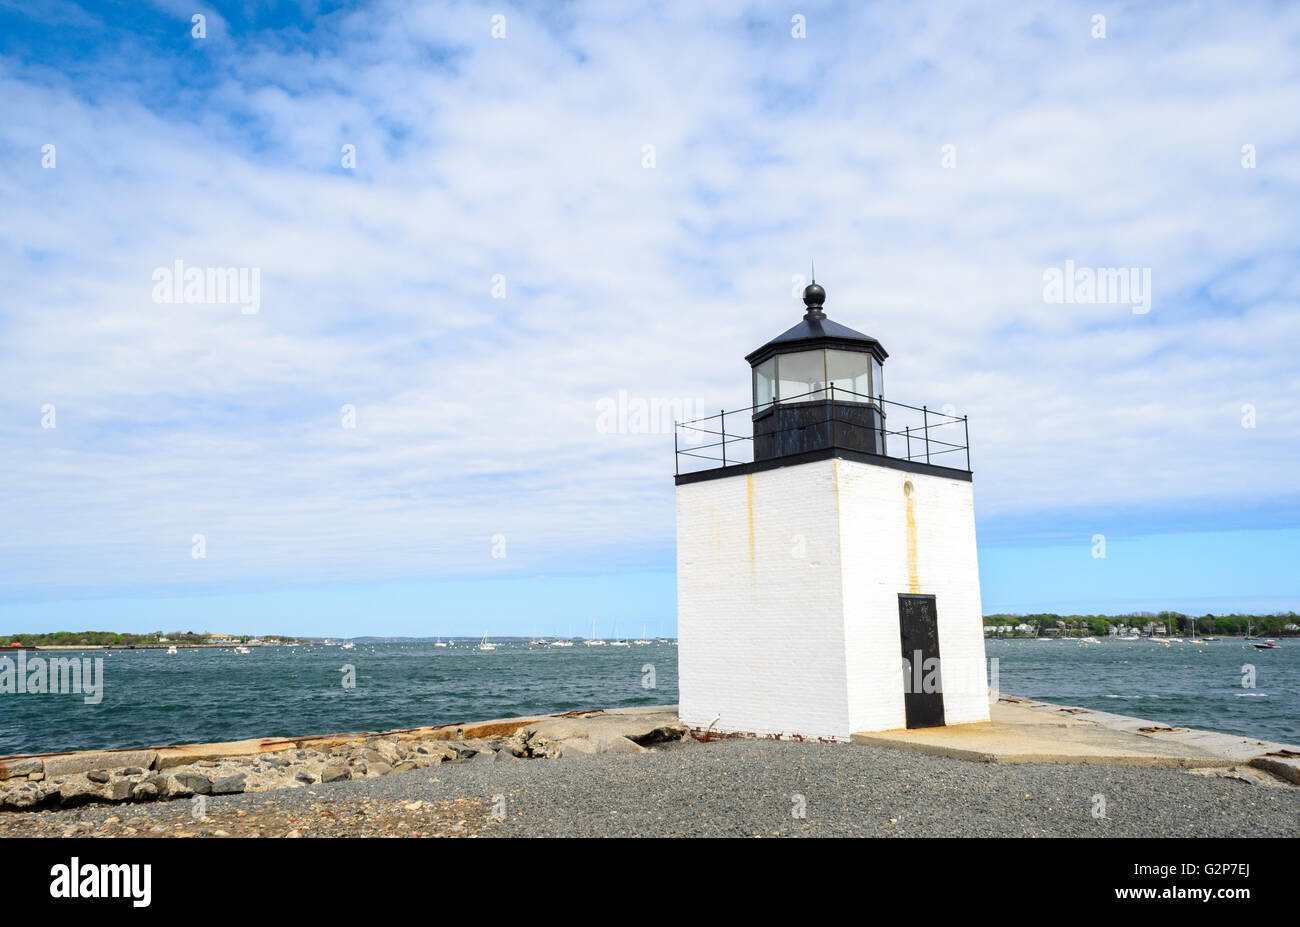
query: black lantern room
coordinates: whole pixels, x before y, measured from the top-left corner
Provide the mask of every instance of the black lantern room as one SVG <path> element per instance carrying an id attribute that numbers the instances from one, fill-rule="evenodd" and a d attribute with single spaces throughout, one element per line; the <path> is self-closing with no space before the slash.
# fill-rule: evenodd
<path id="1" fill-rule="evenodd" d="M 803 301 L 808 308 L 801 322 L 745 357 L 753 373 L 753 441 L 755 461 L 833 448 L 885 454 L 885 427 L 883 405 L 883 363 L 888 355 L 877 340 L 828 319 L 823 310 L 825 290 L 814 282 L 804 289 Z"/>

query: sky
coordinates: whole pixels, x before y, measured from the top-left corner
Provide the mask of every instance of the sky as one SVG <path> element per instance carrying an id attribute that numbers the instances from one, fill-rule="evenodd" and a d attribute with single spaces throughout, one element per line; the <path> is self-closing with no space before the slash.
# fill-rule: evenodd
<path id="1" fill-rule="evenodd" d="M 673 427 L 601 411 L 655 401 L 701 415 L 751 402 L 746 354 L 800 319 L 799 292 L 814 258 L 830 317 L 884 343 L 886 398 L 969 415 L 984 612 L 1270 611 L 1300 609 L 1300 6 L 1259 3 L 630 4 L 15 2 L 0 3 L 0 634 L 90 628 L 335 635 L 599 633 L 675 632 Z M 165 282 L 180 267 L 243 269 L 244 301 L 186 301 Z M 1052 292 L 1052 276 L 1122 268 L 1129 293 Z"/>

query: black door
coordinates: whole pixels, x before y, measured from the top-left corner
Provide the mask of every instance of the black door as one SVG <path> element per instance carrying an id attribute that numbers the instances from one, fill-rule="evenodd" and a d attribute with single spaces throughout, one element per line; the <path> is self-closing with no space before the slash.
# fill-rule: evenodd
<path id="1" fill-rule="evenodd" d="M 900 633 L 903 662 L 906 724 L 908 729 L 944 725 L 945 720 L 940 668 L 940 655 L 937 622 L 936 600 L 934 596 L 899 594 Z"/>

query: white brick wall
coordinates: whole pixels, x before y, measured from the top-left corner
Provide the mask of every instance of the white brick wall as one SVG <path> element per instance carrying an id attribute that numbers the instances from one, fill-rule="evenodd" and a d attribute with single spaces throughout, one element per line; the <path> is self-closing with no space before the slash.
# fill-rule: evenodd
<path id="1" fill-rule="evenodd" d="M 849 686 L 849 719 L 853 731 L 885 730 L 905 726 L 897 595 L 909 591 L 905 483 L 911 481 L 916 540 L 918 593 L 936 597 L 946 722 L 950 724 L 988 720 L 987 682 L 971 482 L 900 471 L 841 459 L 834 462 L 839 474 L 846 639 Z"/>
<path id="2" fill-rule="evenodd" d="M 988 719 L 971 483 L 836 459 L 678 486 L 677 503 L 680 716 L 686 724 L 718 731 L 844 740 L 853 732 L 904 726 L 897 595 L 908 590 L 905 479 L 913 482 L 919 592 L 937 597 L 946 717 L 950 723 Z"/>

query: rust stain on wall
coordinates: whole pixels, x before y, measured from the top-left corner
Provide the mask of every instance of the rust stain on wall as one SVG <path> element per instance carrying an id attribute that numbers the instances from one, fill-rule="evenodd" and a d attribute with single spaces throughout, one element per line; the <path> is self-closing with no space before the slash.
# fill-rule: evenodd
<path id="1" fill-rule="evenodd" d="M 907 561 L 909 593 L 918 594 L 920 590 L 918 567 L 917 538 L 917 532 L 915 518 L 915 506 L 913 493 L 905 493 L 906 505 L 906 525 Z"/>

